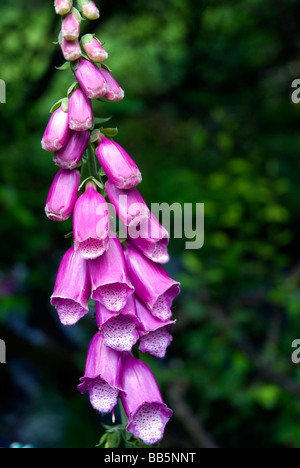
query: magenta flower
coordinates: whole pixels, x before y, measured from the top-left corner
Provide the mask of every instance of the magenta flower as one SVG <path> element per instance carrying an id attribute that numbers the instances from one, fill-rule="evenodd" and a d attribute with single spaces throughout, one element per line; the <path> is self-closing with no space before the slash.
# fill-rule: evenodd
<path id="1" fill-rule="evenodd" d="M 121 398 L 129 423 L 127 429 L 132 434 L 141 439 L 147 444 L 151 445 L 161 440 L 167 423 L 171 417 L 173 413 L 164 403 L 159 389 L 153 374 L 147 365 L 141 361 L 135 358 L 129 353 L 123 353 L 123 371 L 122 386 L 124 390 L 121 393 Z"/>
<path id="2" fill-rule="evenodd" d="M 132 228 L 142 225 L 144 223 L 146 223 L 150 216 L 150 211 L 144 200 L 139 192 L 135 187 L 129 190 L 120 190 L 108 180 L 105 186 L 108 197 L 110 202 L 115 209 L 117 215 L 125 226 Z"/>
<path id="3" fill-rule="evenodd" d="M 120 189 L 131 189 L 140 183 L 142 179 L 141 173 L 137 166 L 132 159 L 120 145 L 107 138 L 101 133 L 100 143 L 96 150 L 96 154 L 101 166 L 112 184 L 113 184 Z"/>
<path id="4" fill-rule="evenodd" d="M 45 211 L 48 218 L 54 221 L 65 221 L 71 216 L 77 199 L 80 182 L 80 172 L 77 170 L 70 171 L 66 170 L 60 170 L 56 175 L 52 183 L 46 202 Z"/>
<path id="5" fill-rule="evenodd" d="M 122 354 L 106 346 L 99 332 L 93 338 L 90 344 L 87 356 L 84 377 L 80 378 L 81 384 L 77 387 L 81 393 L 85 393 L 88 389 L 90 401 L 94 409 L 102 413 L 107 413 L 111 412 L 117 403 L 119 394 L 122 389 L 122 384 L 121 380 L 122 372 Z"/>
<path id="6" fill-rule="evenodd" d="M 55 0 L 55 9 L 56 13 L 63 16 L 67 14 L 71 11 L 73 3 L 72 0 Z"/>
<path id="7" fill-rule="evenodd" d="M 81 17 L 81 16 L 77 10 L 73 8 L 70 14 L 68 14 L 64 20 L 63 20 L 61 28 L 61 36 L 65 39 L 71 41 L 78 39 L 80 33 Z"/>
<path id="8" fill-rule="evenodd" d="M 80 59 L 77 66 L 74 70 L 75 76 L 81 87 L 83 91 L 89 99 L 96 99 L 105 96 L 107 89 L 107 84 L 105 79 L 101 72 L 94 64 L 89 61 L 85 59 Z"/>
<path id="9" fill-rule="evenodd" d="M 106 69 L 102 67 L 101 72 L 105 79 L 107 84 L 107 92 L 104 97 L 105 99 L 109 101 L 116 102 L 121 101 L 124 97 L 125 95 L 124 91 L 113 77 L 110 72 Z"/>
<path id="10" fill-rule="evenodd" d="M 54 161 L 59 167 L 72 170 L 77 166 L 81 159 L 88 145 L 90 138 L 90 132 L 88 131 L 80 132 L 70 131 L 69 138 L 65 146 L 61 149 L 55 152 L 53 157 Z"/>
<path id="11" fill-rule="evenodd" d="M 159 263 L 167 263 L 169 260 L 168 250 L 167 249 L 169 241 L 169 235 L 168 233 L 159 222 L 151 211 L 148 222 L 145 223 L 140 226 L 139 230 L 129 230 L 129 236 L 131 239 L 133 244 L 148 258 L 154 262 Z"/>
<path id="12" fill-rule="evenodd" d="M 69 99 L 69 125 L 70 129 L 78 132 L 87 131 L 92 127 L 93 123 L 93 117 L 91 100 L 87 98 L 81 89 L 76 89 L 72 94 Z"/>
<path id="13" fill-rule="evenodd" d="M 42 143 L 42 148 L 47 151 L 51 152 L 53 151 L 57 151 L 63 148 L 67 142 L 69 137 L 69 125 L 68 112 L 65 112 L 62 107 L 59 107 L 51 116 L 43 136 Z"/>
<path id="14" fill-rule="evenodd" d="M 118 238 L 110 236 L 108 249 L 100 258 L 89 262 L 90 279 L 92 287 L 92 299 L 98 301 L 102 304 L 109 310 L 113 312 L 120 312 L 125 306 L 129 298 L 134 292 L 134 288 L 130 281 L 125 261 L 124 253 L 122 247 Z"/>
<path id="15" fill-rule="evenodd" d="M 64 38 L 63 39 L 61 45 L 61 49 L 65 60 L 70 61 L 75 61 L 79 59 L 81 57 L 82 53 L 80 44 L 78 40 L 73 40 L 71 41 Z"/>
<path id="16" fill-rule="evenodd" d="M 83 14 L 87 19 L 92 20 L 96 20 L 100 17 L 100 13 L 99 10 L 93 1 L 85 0 L 80 0 L 80 3 Z"/>
<path id="17" fill-rule="evenodd" d="M 161 359 L 165 358 L 167 349 L 173 340 L 173 339 L 170 333 L 172 326 L 177 322 L 173 321 L 163 322 L 153 316 L 146 306 L 135 296 L 137 315 L 141 325 L 139 330 L 140 342 L 139 350 L 150 354 Z"/>
<path id="18" fill-rule="evenodd" d="M 86 262 L 75 251 L 73 245 L 64 255 L 59 267 L 56 280 L 53 294 L 51 297 L 51 304 L 55 306 L 62 324 L 71 326 L 77 323 L 84 315 L 88 313 L 88 303 L 90 296 L 91 290 Z"/>
<path id="19" fill-rule="evenodd" d="M 125 249 L 125 256 L 130 278 L 135 290 L 136 294 L 149 309 L 154 316 L 163 321 L 169 320 L 172 315 L 171 308 L 173 300 L 180 293 L 179 283 L 171 279 L 160 264 L 154 263 L 147 258 L 133 246 L 131 242 L 128 242 Z"/>
<path id="20" fill-rule="evenodd" d="M 125 306 L 120 313 L 111 312 L 103 306 L 100 302 L 96 302 L 96 314 L 97 324 L 106 345 L 120 352 L 131 351 L 132 347 L 136 344 L 139 338 L 139 334 L 136 329 L 140 326 L 140 322 L 137 317 L 136 307 L 134 297 L 130 296 Z"/>
<path id="21" fill-rule="evenodd" d="M 105 50 L 100 42 L 94 35 L 90 34 L 87 34 L 83 36 L 81 40 L 81 44 L 84 50 L 90 59 L 95 62 L 99 63 L 103 62 L 108 59 L 108 54 Z"/>
<path id="22" fill-rule="evenodd" d="M 89 182 L 84 193 L 80 196 L 75 205 L 73 217 L 73 229 L 75 250 L 85 259 L 95 259 L 103 255 L 108 248 L 109 244 L 109 232 L 110 220 L 108 206 L 104 198 L 97 190 L 93 182 Z"/>

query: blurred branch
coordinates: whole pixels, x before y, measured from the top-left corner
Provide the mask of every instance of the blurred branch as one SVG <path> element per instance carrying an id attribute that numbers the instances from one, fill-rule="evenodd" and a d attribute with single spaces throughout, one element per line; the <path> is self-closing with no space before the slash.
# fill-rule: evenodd
<path id="1" fill-rule="evenodd" d="M 199 418 L 195 416 L 195 415 L 187 404 L 185 400 L 184 395 L 186 383 L 182 381 L 176 381 L 169 386 L 168 395 L 174 409 L 177 418 L 179 419 L 188 435 L 189 435 L 192 441 L 196 444 L 197 448 L 218 448 L 217 445 L 210 436 L 205 430 Z"/>

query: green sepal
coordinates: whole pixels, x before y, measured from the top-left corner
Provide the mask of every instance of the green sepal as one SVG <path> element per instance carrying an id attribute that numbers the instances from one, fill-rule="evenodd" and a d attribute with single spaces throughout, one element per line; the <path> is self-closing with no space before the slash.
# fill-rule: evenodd
<path id="1" fill-rule="evenodd" d="M 61 66 L 59 67 L 55 67 L 56 69 L 60 71 L 64 71 L 70 69 L 71 63 L 68 61 L 66 62 Z"/>
<path id="2" fill-rule="evenodd" d="M 55 103 L 51 109 L 50 108 L 50 113 L 54 113 L 60 106 L 61 108 L 62 103 L 64 98 L 61 99 Z"/>
<path id="3" fill-rule="evenodd" d="M 99 117 L 94 118 L 94 124 L 96 125 L 100 125 L 106 123 L 112 119 L 112 116 L 111 116 L 107 118 L 97 118 Z"/>
<path id="4" fill-rule="evenodd" d="M 94 177 L 90 176 L 92 177 L 89 177 L 82 182 L 78 190 L 80 193 L 85 187 L 85 186 L 88 182 L 92 182 L 98 187 L 102 190 L 104 189 L 103 183 L 102 185 L 101 182 Z"/>
<path id="5" fill-rule="evenodd" d="M 101 133 L 107 137 L 110 138 L 112 138 L 118 135 L 118 129 L 116 128 L 101 128 Z"/>
<path id="6" fill-rule="evenodd" d="M 103 63 L 101 63 L 101 67 L 105 68 L 105 69 L 111 73 L 112 73 L 112 71 L 108 66 L 107 64 Z"/>
<path id="7" fill-rule="evenodd" d="M 70 96 L 75 90 L 80 88 L 80 86 L 78 82 L 76 80 L 69 88 L 67 94 L 68 97 L 70 97 Z"/>

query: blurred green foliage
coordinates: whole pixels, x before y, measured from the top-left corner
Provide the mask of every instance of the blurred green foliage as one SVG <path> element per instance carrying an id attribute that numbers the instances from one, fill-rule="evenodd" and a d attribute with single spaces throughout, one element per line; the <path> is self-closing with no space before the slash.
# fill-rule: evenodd
<path id="1" fill-rule="evenodd" d="M 174 416 L 167 428 L 162 447 L 295 448 L 300 446 L 300 368 L 291 362 L 291 342 L 300 337 L 299 279 L 300 189 L 299 180 L 300 128 L 300 107 L 291 102 L 291 82 L 300 76 L 299 2 L 295 0 L 173 0 L 141 2 L 135 0 L 103 1 L 101 5 L 102 18 L 93 27 L 110 55 L 108 64 L 126 92 L 125 100 L 117 104 L 94 103 L 94 112 L 101 117 L 114 116 L 110 124 L 119 128 L 118 142 L 127 149 L 142 170 L 143 180 L 140 189 L 147 202 L 205 203 L 205 244 L 201 250 L 185 250 L 185 239 L 172 239 L 170 245 L 171 261 L 166 270 L 182 283 L 182 292 L 174 307 L 175 318 L 174 341 L 164 362 L 142 356 L 155 372 L 168 405 L 174 410 Z M 41 150 L 40 142 L 53 103 L 64 96 L 73 79 L 71 71 L 55 71 L 63 62 L 59 47 L 54 45 L 60 28 L 51 1 L 35 0 L 2 0 L 0 7 L 1 77 L 7 83 L 7 104 L 1 104 L 0 149 L 0 227 L 1 249 L 0 274 L 0 337 L 7 342 L 7 366 L 1 366 L 0 443 L 8 445 L 16 440 L 42 447 L 95 447 L 100 439 L 103 419 L 92 410 L 87 399 L 78 394 L 76 386 L 83 372 L 86 350 L 96 327 L 90 317 L 71 330 L 63 329 L 49 303 L 59 261 L 68 244 L 63 235 L 71 230 L 70 222 L 59 225 L 48 221 L 43 210 L 48 190 L 56 170 L 50 155 Z"/>

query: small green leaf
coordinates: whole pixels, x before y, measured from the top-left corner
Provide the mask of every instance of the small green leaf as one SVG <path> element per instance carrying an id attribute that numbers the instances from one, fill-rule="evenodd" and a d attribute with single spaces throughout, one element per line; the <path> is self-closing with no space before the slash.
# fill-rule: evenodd
<path id="1" fill-rule="evenodd" d="M 65 62 L 62 66 L 58 67 L 55 67 L 56 69 L 60 71 L 64 71 L 70 69 L 70 64 L 71 66 L 70 62 Z"/>
<path id="2" fill-rule="evenodd" d="M 69 233 L 64 236 L 66 240 L 67 239 L 74 237 L 73 236 L 73 232 L 71 232 Z"/>
<path id="3" fill-rule="evenodd" d="M 99 125 L 109 122 L 112 118 L 112 116 L 105 118 L 97 118 L 99 117 L 94 118 L 94 121 L 95 125 Z"/>
<path id="4" fill-rule="evenodd" d="M 104 68 L 111 73 L 112 73 L 112 71 L 106 64 L 102 63 L 101 66 L 102 67 Z"/>

